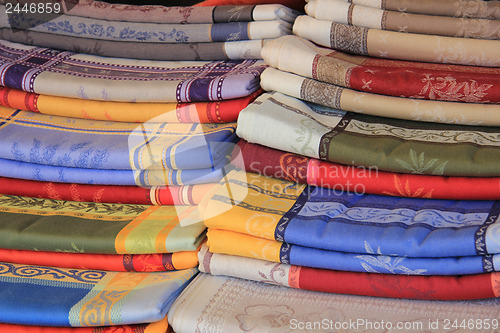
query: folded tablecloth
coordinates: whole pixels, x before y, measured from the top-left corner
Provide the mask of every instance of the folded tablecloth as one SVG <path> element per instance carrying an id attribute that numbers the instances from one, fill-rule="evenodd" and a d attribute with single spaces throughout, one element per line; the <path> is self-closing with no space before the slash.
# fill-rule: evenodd
<path id="1" fill-rule="evenodd" d="M 5 323 L 46 326 L 95 326 L 129 324 L 138 324 L 146 322 L 155 322 L 164 318 L 172 303 L 198 271 L 193 269 L 171 272 L 154 273 L 108 272 L 92 270 L 72 270 L 42 266 L 20 265 L 0 262 L 0 322 Z"/>
<path id="2" fill-rule="evenodd" d="M 456 300 L 493 298 L 497 296 L 495 290 L 500 280 L 500 273 L 492 273 L 464 276 L 419 276 L 384 274 L 360 273 L 311 268 L 302 266 L 284 264 L 238 256 L 214 253 L 210 252 L 206 246 L 202 246 L 198 254 L 200 264 L 198 270 L 214 275 L 222 275 L 295 288 L 342 294 L 397 298 L 439 300 Z"/>
<path id="3" fill-rule="evenodd" d="M 188 102 L 220 100 L 244 97 L 259 89 L 260 74 L 266 66 L 262 61 L 257 60 L 204 62 L 200 61 L 152 61 L 102 57 L 30 46 L 0 40 L 0 85 L 29 92 L 51 95 L 96 100 L 135 102 Z"/>
<path id="4" fill-rule="evenodd" d="M 56 252 L 111 254 L 145 254 L 168 253 L 183 251 L 195 251 L 205 237 L 203 223 L 196 223 L 181 227 L 179 223 L 183 220 L 200 219 L 196 206 L 157 206 L 76 202 L 3 195 L 0 198 L 0 243 L 4 249 L 33 250 Z"/>
<path id="5" fill-rule="evenodd" d="M 463 201 L 411 198 L 407 198 L 351 193 L 304 185 L 240 171 L 233 171 L 222 181 L 212 196 L 199 206 L 205 224 L 208 228 L 227 230 L 265 239 L 313 248 L 361 254 L 372 254 L 405 257 L 445 257 L 484 256 L 500 253 L 500 224 L 498 220 L 500 205 L 499 201 Z"/>
<path id="6" fill-rule="evenodd" d="M 333 21 L 339 23 L 375 29 L 433 35 L 470 38 L 489 39 L 495 40 L 500 38 L 500 24 L 499 20 L 489 19 L 455 18 L 456 17 L 414 14 L 404 12 L 383 10 L 371 7 L 349 3 L 343 0 L 311 0 L 306 4 L 305 9 L 307 14 L 317 19 L 322 20 Z"/>
<path id="7" fill-rule="evenodd" d="M 240 113 L 237 126 L 237 135 L 249 142 L 328 161 L 384 171 L 431 175 L 497 177 L 500 175 L 499 159 L 500 137 L 499 127 L 491 127 L 469 126 L 420 122 L 371 116 L 363 114 L 346 112 L 306 102 L 279 93 L 263 94 Z M 311 90 L 309 96 L 323 95 L 319 99 L 335 97 L 317 87 Z M 391 104 L 379 104 L 381 109 Z M 394 109 L 399 109 L 397 104 Z"/>
<path id="8" fill-rule="evenodd" d="M 449 63 L 479 66 L 500 67 L 500 60 L 498 56 L 500 49 L 499 41 L 453 37 L 446 37 L 370 29 L 354 26 L 345 25 L 329 21 L 317 20 L 309 16 L 304 15 L 297 18 L 293 26 L 293 33 L 299 36 L 324 46 L 351 53 L 385 58 L 438 63 Z"/>
<path id="9" fill-rule="evenodd" d="M 499 73 L 500 68 L 443 64 L 433 64 L 420 62 L 400 61 L 352 55 L 331 49 L 317 46 L 311 42 L 297 36 L 285 36 L 271 41 L 263 48 L 262 55 L 267 64 L 282 71 L 294 73 L 304 77 L 363 92 L 373 94 L 422 99 L 472 103 L 500 103 Z M 467 123 L 499 125 L 497 106 L 486 108 L 473 104 L 468 106 L 456 103 L 449 107 L 437 107 L 443 104 L 435 104 L 434 115 L 428 113 L 429 120 L 441 122 L 446 120 Z M 419 115 L 402 110 L 398 117 L 414 117 Z M 412 110 L 411 105 L 401 99 L 396 99 Z M 363 96 L 358 93 L 350 92 L 356 96 Z M 344 99 L 343 104 L 348 104 Z"/>

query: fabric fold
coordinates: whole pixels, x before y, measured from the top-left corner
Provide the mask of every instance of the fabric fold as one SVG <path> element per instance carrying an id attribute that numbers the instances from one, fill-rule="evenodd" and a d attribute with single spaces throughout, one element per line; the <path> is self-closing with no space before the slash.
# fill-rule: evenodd
<path id="1" fill-rule="evenodd" d="M 205 226 L 200 222 L 198 206 L 157 206 L 122 204 L 111 204 L 76 202 L 2 195 L 0 199 L 0 243 L 4 249 L 80 253 L 111 254 L 146 254 L 169 253 L 184 251 L 195 251 L 205 238 Z M 190 221 L 189 225 L 181 227 L 182 220 Z"/>
<path id="2" fill-rule="evenodd" d="M 489 255 L 500 253 L 498 212 L 500 205 L 499 201 L 463 201 L 394 197 L 351 193 L 304 185 L 240 171 L 232 171 L 220 184 L 212 196 L 199 207 L 205 225 L 210 229 L 220 229 L 278 242 L 284 242 L 309 248 L 358 254 L 423 258 L 462 257 L 477 256 L 486 259 L 484 267 L 491 266 L 496 259 Z"/>
<path id="3" fill-rule="evenodd" d="M 234 150 L 232 163 L 240 169 L 265 176 L 342 191 L 403 197 L 464 200 L 500 200 L 500 177 L 447 177 L 443 176 L 394 173 L 382 171 L 372 168 L 355 167 L 309 158 L 299 154 L 287 152 L 240 140 Z"/>
<path id="4" fill-rule="evenodd" d="M 417 99 L 473 103 L 496 103 L 500 102 L 500 95 L 498 78 L 500 72 L 499 68 L 425 63 L 420 62 L 400 61 L 352 55 L 328 48 L 319 47 L 311 42 L 297 36 L 285 36 L 267 43 L 262 52 L 263 59 L 271 66 L 282 71 L 289 72 L 308 78 L 338 86 L 368 93 Z M 494 110 L 498 107 L 493 106 L 488 109 L 479 107 L 475 104 L 468 108 L 459 104 L 453 104 L 453 107 L 435 107 L 436 119 L 429 114 L 430 120 L 439 121 L 438 117 L 455 119 L 463 123 L 500 125 Z M 398 98 L 399 103 L 408 104 Z M 405 116 L 402 111 L 400 117 Z"/>
<path id="5" fill-rule="evenodd" d="M 143 273 L 109 272 L 90 270 L 71 270 L 49 267 L 0 263 L 0 280 L 2 284 L 0 302 L 0 321 L 4 323 L 26 325 L 78 327 L 137 324 L 148 322 L 156 322 L 164 318 L 171 305 L 179 294 L 198 271 L 194 269 L 163 273 Z"/>
<path id="6" fill-rule="evenodd" d="M 438 63 L 446 63 L 477 66 L 500 67 L 500 60 L 497 55 L 500 51 L 500 46 L 496 40 L 490 40 L 437 36 L 370 29 L 354 26 L 350 26 L 329 21 L 317 20 L 311 17 L 303 15 L 298 17 L 293 26 L 293 34 L 312 41 L 320 45 L 346 52 L 361 55 L 393 59 Z"/>
<path id="7" fill-rule="evenodd" d="M 326 161 L 362 167 L 366 169 L 414 174 L 448 176 L 499 177 L 498 158 L 499 136 L 498 127 L 467 126 L 424 122 L 418 122 L 372 116 L 364 114 L 346 112 L 316 104 L 306 102 L 275 92 L 260 96 L 255 102 L 244 109 L 238 117 L 237 135 L 249 142 Z M 319 88 L 310 88 L 308 95 L 316 97 L 315 93 L 328 95 L 313 100 L 317 102 L 335 99 Z M 400 106 L 382 103 L 380 109 L 393 107 L 401 111 Z M 267 73 L 279 72 L 274 69 L 267 69 L 262 80 L 267 81 Z M 280 129 L 278 134 L 276 128 Z"/>
<path id="8" fill-rule="evenodd" d="M 319 20 L 333 21 L 338 23 L 374 29 L 443 36 L 497 40 L 500 36 L 500 24 L 499 20 L 485 19 L 459 18 L 444 16 L 413 14 L 405 12 L 383 10 L 349 3 L 343 0 L 311 0 L 305 5 L 305 10 L 308 15 Z"/>
<path id="9" fill-rule="evenodd" d="M 348 272 L 311 268 L 242 257 L 209 252 L 207 246 L 203 246 L 198 255 L 200 264 L 198 270 L 215 276 L 222 275 L 294 288 L 341 294 L 410 299 L 447 300 L 483 299 L 496 297 L 495 292 L 499 278 L 499 273 L 492 273 L 464 276 L 418 276 Z"/>
<path id="10" fill-rule="evenodd" d="M 226 61 L 160 61 L 138 60 L 103 57 L 24 45 L 5 41 L 0 41 L 0 85 L 29 92 L 65 97 L 107 101 L 136 102 L 204 102 L 245 97 L 259 89 L 260 74 L 266 66 L 263 62 L 258 60 Z"/>

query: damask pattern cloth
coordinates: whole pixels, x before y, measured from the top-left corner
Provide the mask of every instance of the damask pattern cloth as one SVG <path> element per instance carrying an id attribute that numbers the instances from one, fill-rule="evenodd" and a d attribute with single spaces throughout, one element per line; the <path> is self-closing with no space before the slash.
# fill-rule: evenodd
<path id="1" fill-rule="evenodd" d="M 306 102 L 277 92 L 263 95 L 241 112 L 238 119 L 237 135 L 249 142 L 322 160 L 384 171 L 418 174 L 451 176 L 499 177 L 500 169 L 497 162 L 500 157 L 499 134 L 498 127 L 469 126 L 408 121 L 340 111 L 332 108 Z"/>
<path id="2" fill-rule="evenodd" d="M 380 9 L 413 13 L 469 18 L 477 18 L 500 19 L 500 4 L 495 1 L 471 0 L 472 1 L 450 0 L 445 0 L 437 2 L 432 0 L 422 0 L 417 2 L 410 0 L 344 0 L 347 2 L 371 7 Z"/>
<path id="3" fill-rule="evenodd" d="M 4 41 L 0 41 L 0 86 L 41 94 L 84 99 L 129 102 L 188 102 L 224 100 L 248 96 L 259 89 L 260 74 L 266 66 L 262 61 L 256 60 L 206 62 L 202 61 L 152 61 L 102 57 L 30 46 Z"/>
<path id="4" fill-rule="evenodd" d="M 421 99 L 473 103 L 500 103 L 499 79 L 500 68 L 487 67 L 452 65 L 392 60 L 352 55 L 342 52 L 317 46 L 311 42 L 297 36 L 285 36 L 268 42 L 263 49 L 262 55 L 267 64 L 282 71 L 294 73 L 300 76 L 367 93 Z M 436 116 L 432 121 L 445 121 L 450 118 L 463 123 L 499 125 L 498 114 L 494 112 L 494 106 L 488 114 L 487 109 L 473 105 L 470 109 L 455 103 L 453 108 L 435 110 Z M 405 113 L 401 111 L 400 117 L 404 117 Z M 355 96 L 364 96 L 359 94 Z"/>
<path id="5" fill-rule="evenodd" d="M 92 54 L 92 55 L 123 58 L 168 61 L 197 61 L 262 59 L 260 54 L 263 45 L 267 40 L 261 39 L 223 42 L 197 43 L 145 43 L 137 41 L 116 41 L 68 36 L 27 30 L 20 30 L 5 28 L 0 28 L 0 38 L 12 42 L 35 46 L 58 49 L 79 53 Z"/>
<path id="6" fill-rule="evenodd" d="M 41 164 L 23 162 L 0 158 L 0 177 L 4 177 L 47 182 L 68 183 L 103 185 L 118 185 L 139 186 L 149 188 L 153 186 L 180 185 L 193 185 L 218 182 L 223 177 L 228 161 L 224 160 L 213 168 L 176 170 L 172 169 L 168 170 L 130 170 L 102 169 L 67 167 L 59 167 Z"/>
<path id="7" fill-rule="evenodd" d="M 309 247 L 271 240 L 231 231 L 210 228 L 207 233 L 208 240 L 207 244 L 211 252 L 264 260 L 275 263 L 280 263 L 313 268 L 350 272 L 382 274 L 424 276 L 459 275 L 473 275 L 485 273 L 500 272 L 500 255 L 453 257 L 409 257 L 393 255 L 389 256 L 380 254 L 379 249 L 373 249 L 366 241 L 365 246 L 366 254 L 335 251 Z M 406 237 L 405 240 L 414 241 Z"/>
<path id="8" fill-rule="evenodd" d="M 63 167 L 100 169 L 139 170 L 167 170 L 202 169 L 212 168 L 221 163 L 232 149 L 236 140 L 236 124 L 162 123 L 133 123 L 79 119 L 47 115 L 8 108 L 0 107 L 0 135 L 2 139 L 0 158 L 23 162 Z"/>
<path id="9" fill-rule="evenodd" d="M 210 6 L 233 5 L 245 5 L 266 4 L 281 4 L 287 7 L 291 8 L 300 12 L 303 12 L 305 4 L 305 0 L 204 0 L 197 3 L 192 6 Z M 123 0 L 121 1 L 127 1 Z"/>
<path id="10" fill-rule="evenodd" d="M 0 249 L 0 262 L 6 262 L 18 264 L 44 266 L 90 270 L 148 272 L 155 272 L 179 270 L 185 269 L 194 268 L 198 265 L 197 251 L 181 251 L 173 253 L 131 254 L 122 255 L 60 252 Z"/>
<path id="11" fill-rule="evenodd" d="M 389 323 L 396 327 L 397 323 L 408 323 L 411 328 L 408 332 L 421 332 L 428 329 L 429 323 L 438 321 L 440 329 L 444 327 L 444 320 L 460 321 L 466 318 L 483 319 L 490 318 L 489 322 L 500 316 L 499 299 L 475 300 L 456 302 L 387 299 L 316 292 L 296 289 L 228 277 L 219 277 L 206 274 L 199 274 L 174 303 L 168 314 L 168 321 L 176 333 L 193 332 L 246 332 L 250 331 L 279 333 L 290 330 L 292 324 L 295 332 L 317 332 L 324 318 L 328 322 L 325 331 L 335 331 L 335 324 L 361 321 L 350 330 L 358 332 L 374 332 L 374 324 Z M 457 328 L 456 332 L 469 332 L 469 329 Z M 484 333 L 490 330 L 478 329 Z"/>
<path id="12" fill-rule="evenodd" d="M 181 220 L 192 220 L 200 217 L 196 206 L 156 206 L 75 202 L 2 195 L 0 199 L 0 243 L 4 249 L 27 250 L 57 252 L 112 254 L 143 254 L 170 253 L 182 251 L 195 251 L 205 237 L 205 228 L 202 222 L 180 227 Z"/>
<path id="13" fill-rule="evenodd" d="M 446 63 L 477 66 L 500 67 L 500 60 L 498 56 L 500 48 L 496 40 L 475 39 L 469 38 L 435 36 L 429 35 L 370 29 L 354 26 L 345 25 L 329 21 L 319 20 L 304 15 L 297 18 L 293 26 L 293 34 L 312 41 L 320 45 L 347 52 L 361 55 L 385 58 L 436 63 Z"/>
<path id="14" fill-rule="evenodd" d="M 391 118 L 440 123 L 446 123 L 466 125 L 498 125 L 498 115 L 500 108 L 499 104 L 485 104 L 430 100 L 390 96 L 354 90 L 304 77 L 291 73 L 268 67 L 261 75 L 261 84 L 264 89 L 270 91 L 277 91 L 284 94 L 307 101 L 340 110 Z M 473 110 L 479 111 L 474 114 Z"/>
<path id="15" fill-rule="evenodd" d="M 232 164 L 243 170 L 270 177 L 342 191 L 405 197 L 437 199 L 472 200 L 500 200 L 500 177 L 447 177 L 443 176 L 394 173 L 381 171 L 373 168 L 354 167 L 310 158 L 297 154 L 274 149 L 240 140 L 232 155 L 242 157 L 232 159 Z"/>
<path id="16" fill-rule="evenodd" d="M 165 318 L 159 321 L 151 323 L 124 325 L 103 326 L 85 327 L 66 327 L 44 326 L 25 325 L 7 324 L 0 323 L 0 330 L 11 333 L 115 333 L 119 332 L 136 333 L 173 333 L 173 332 L 165 316 Z"/>
<path id="17" fill-rule="evenodd" d="M 70 183 L 59 183 L 28 180 L 0 177 L 0 193 L 9 195 L 72 201 L 79 202 L 114 203 L 136 204 L 147 205 L 198 205 L 214 186 L 217 183 L 177 186 L 154 186 L 149 188 L 136 186 L 125 186 L 93 185 Z"/>
<path id="18" fill-rule="evenodd" d="M 227 230 L 265 239 L 313 248 L 351 253 L 393 256 L 422 257 L 448 257 L 481 256 L 492 264 L 494 258 L 488 255 L 500 253 L 499 224 L 498 220 L 500 205 L 498 201 L 462 201 L 395 197 L 343 192 L 324 188 L 303 185 L 234 170 L 223 180 L 215 193 L 200 208 L 207 228 Z"/>
<path id="19" fill-rule="evenodd" d="M 223 123 L 236 122 L 239 112 L 261 94 L 261 89 L 245 97 L 229 100 L 205 102 L 183 103 L 130 103 L 106 101 L 98 101 L 85 99 L 60 97 L 26 92 L 15 89 L 0 87 L 0 105 L 11 108 L 51 115 L 74 118 L 120 122 L 142 123 L 146 122 L 189 123 Z"/>
<path id="20" fill-rule="evenodd" d="M 25 325 L 78 327 L 85 326 L 124 325 L 158 321 L 164 318 L 169 308 L 175 299 L 197 272 L 193 269 L 171 272 L 154 273 L 108 272 L 93 270 L 72 270 L 42 266 L 20 265 L 0 262 L 0 322 L 5 323 Z"/>
<path id="21" fill-rule="evenodd" d="M 205 245 L 198 253 L 200 271 L 214 275 L 224 275 L 254 281 L 301 289 L 319 291 L 339 294 L 412 299 L 445 300 L 483 299 L 498 297 L 498 285 L 500 281 L 500 273 L 493 273 L 464 276 L 420 276 L 362 273 L 348 272 L 311 268 L 242 257 L 209 252 Z"/>
<path id="22" fill-rule="evenodd" d="M 126 5 L 122 3 L 114 4 L 107 2 L 91 0 L 72 0 L 76 3 L 65 13 L 70 15 L 115 21 L 163 23 L 191 24 L 202 23 L 221 23 L 276 20 L 280 19 L 291 22 L 297 16 L 295 11 L 283 5 L 274 4 L 266 5 L 229 5 L 198 7 L 192 6 L 177 6 L 167 7 L 163 5 Z"/>
<path id="23" fill-rule="evenodd" d="M 443 36 L 471 38 L 488 39 L 496 40 L 500 38 L 500 24 L 497 20 L 487 19 L 457 18 L 447 16 L 425 15 L 394 11 L 388 11 L 360 5 L 349 3 L 343 0 L 311 0 L 305 5 L 305 10 L 308 15 L 317 19 L 367 28 L 403 32 Z"/>
<path id="24" fill-rule="evenodd" d="M 163 43 L 219 42 L 243 40 L 275 38 L 287 34 L 291 34 L 292 23 L 280 19 L 265 21 L 239 22 L 206 24 L 142 23 L 134 22 L 112 21 L 66 15 L 60 15 L 47 22 L 36 15 L 20 12 L 6 13 L 6 6 L 0 5 L 0 27 L 14 29 L 29 30 L 68 36 L 106 40 Z"/>

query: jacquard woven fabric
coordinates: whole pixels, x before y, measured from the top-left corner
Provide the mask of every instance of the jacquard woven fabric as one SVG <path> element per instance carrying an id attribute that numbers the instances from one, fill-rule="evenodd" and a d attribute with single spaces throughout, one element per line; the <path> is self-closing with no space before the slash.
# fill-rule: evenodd
<path id="1" fill-rule="evenodd" d="M 151 187 L 129 186 L 90 185 L 86 184 L 66 183 L 49 182 L 19 179 L 0 177 L 0 193 L 9 195 L 58 200 L 81 202 L 112 203 L 138 204 L 145 205 L 195 205 L 200 203 L 205 196 L 215 185 L 215 183 L 177 186 L 155 186 Z"/>
<path id="2" fill-rule="evenodd" d="M 154 273 L 110 272 L 91 270 L 71 270 L 49 267 L 0 263 L 0 296 L 0 322 L 5 323 L 27 325 L 74 327 L 137 324 L 148 322 L 156 322 L 164 318 L 174 300 L 198 271 L 193 269 L 171 272 Z"/>
<path id="3" fill-rule="evenodd" d="M 242 157 L 231 161 L 235 166 L 246 171 L 270 177 L 343 191 L 404 197 L 435 199 L 473 200 L 500 200 L 500 177 L 450 177 L 431 175 L 406 174 L 380 171 L 374 168 L 354 167 L 306 157 L 295 153 L 287 152 L 240 140 L 232 155 Z"/>
<path id="4" fill-rule="evenodd" d="M 145 254 L 168 253 L 183 251 L 195 251 L 205 237 L 203 223 L 196 223 L 181 227 L 179 222 L 186 220 L 200 219 L 196 206 L 157 206 L 122 204 L 112 204 L 77 202 L 33 198 L 5 195 L 0 198 L 0 243 L 4 249 L 29 250 L 56 252 L 111 254 Z"/>
<path id="5" fill-rule="evenodd" d="M 500 67 L 500 60 L 498 56 L 500 49 L 499 41 L 454 37 L 448 37 L 370 29 L 354 26 L 345 25 L 329 21 L 319 20 L 304 15 L 297 18 L 293 26 L 293 33 L 301 37 L 312 41 L 320 45 L 347 52 L 361 55 L 394 59 L 438 63 L 446 63 L 477 66 Z"/>
<path id="6" fill-rule="evenodd" d="M 146 5 L 139 3 L 136 5 L 127 5 L 123 3 L 113 3 L 101 1 L 89 0 L 82 0 L 78 1 L 74 0 L 75 4 L 66 13 L 70 15 L 115 21 L 143 22 L 188 24 L 205 23 L 218 23 L 241 22 L 272 20 L 281 19 L 287 21 L 292 22 L 296 15 L 293 10 L 285 6 L 276 4 L 262 5 L 229 5 L 198 7 L 196 6 L 176 6 L 166 7 L 162 1 L 162 5 Z"/>
<path id="7" fill-rule="evenodd" d="M 473 275 L 500 271 L 499 263 L 500 255 L 486 256 L 442 257 L 423 258 L 419 257 L 391 256 L 378 254 L 376 249 L 372 249 L 367 243 L 365 254 L 335 251 L 308 247 L 265 239 L 241 233 L 218 229 L 209 228 L 207 235 L 207 244 L 211 252 L 257 259 L 265 260 L 270 262 L 288 264 L 313 268 L 351 272 L 366 273 L 421 276 L 464 275 Z"/>
<path id="8" fill-rule="evenodd" d="M 103 254 L 81 253 L 57 252 L 3 249 L 0 247 L 0 262 L 5 262 L 17 264 L 44 266 L 90 270 L 144 272 L 155 272 L 179 270 L 185 269 L 194 268 L 198 265 L 197 251 L 181 251 L 173 253 L 131 254 L 117 255 L 119 254 Z"/>
<path id="9" fill-rule="evenodd" d="M 371 7 L 380 9 L 413 13 L 456 17 L 471 18 L 477 18 L 500 19 L 500 4 L 496 1 L 472 0 L 467 1 L 455 0 L 443 0 L 438 2 L 431 0 L 422 0 L 418 1 L 408 0 L 344 0 L 347 2 Z"/>
<path id="10" fill-rule="evenodd" d="M 317 19 L 367 28 L 421 34 L 470 38 L 489 39 L 496 40 L 500 38 L 500 21 L 493 19 L 485 19 L 457 18 L 445 16 L 414 14 L 403 12 L 382 10 L 371 7 L 349 3 L 343 0 L 311 0 L 305 5 L 305 10 L 308 15 Z"/>
<path id="11" fill-rule="evenodd" d="M 366 99 L 373 94 L 412 98 L 412 103 L 417 103 L 422 108 L 426 104 L 418 101 L 423 99 L 455 102 L 478 103 L 500 103 L 500 68 L 427 63 L 384 59 L 352 55 L 339 51 L 317 46 L 311 42 L 297 36 L 285 36 L 268 42 L 263 49 L 262 56 L 267 64 L 282 71 L 294 73 L 303 77 L 367 93 Z M 434 116 L 429 109 L 425 117 L 431 121 L 442 122 L 447 120 L 462 123 L 500 125 L 497 106 L 485 108 L 473 104 L 469 106 L 455 103 L 450 107 L 434 107 Z M 414 112 L 405 112 L 403 107 L 399 114 L 392 117 L 415 118 Z M 356 99 L 365 96 L 355 92 L 350 92 Z M 409 104 L 401 99 L 394 99 L 405 106 Z M 345 99 L 340 104 L 353 104 Z M 425 118 L 417 113 L 416 117 Z"/>
<path id="12" fill-rule="evenodd" d="M 498 297 L 497 290 L 500 279 L 500 273 L 492 273 L 464 276 L 420 276 L 347 272 L 312 268 L 301 266 L 277 263 L 261 260 L 209 252 L 205 245 L 198 253 L 200 265 L 199 271 L 215 275 L 224 275 L 254 281 L 280 285 L 294 288 L 341 294 L 412 299 L 445 300 L 483 299 Z"/>
<path id="13" fill-rule="evenodd" d="M 500 253 L 500 224 L 498 220 L 500 205 L 499 201 L 463 201 L 396 197 L 350 193 L 299 184 L 240 171 L 233 171 L 224 179 L 211 197 L 200 205 L 200 211 L 207 228 L 226 230 L 261 238 L 310 248 L 358 254 L 426 258 L 481 256 L 485 260 L 484 267 L 493 267 L 493 261 L 498 260 L 489 255 Z"/>
<path id="14" fill-rule="evenodd" d="M 0 148 L 0 158 L 23 162 L 63 167 L 120 170 L 166 170 L 209 169 L 221 164 L 238 139 L 235 134 L 235 123 L 221 124 L 174 123 L 149 122 L 145 123 L 134 123 L 73 119 L 66 117 L 52 116 L 15 109 L 0 107 L 0 134 L 2 141 Z"/>
<path id="15" fill-rule="evenodd" d="M 128 170 L 81 168 L 73 167 L 60 167 L 41 164 L 23 162 L 0 158 L 0 177 L 4 177 L 47 182 L 87 184 L 100 185 L 118 185 L 139 186 L 149 188 L 153 186 L 177 185 L 194 185 L 218 182 L 224 175 L 224 168 L 229 162 L 224 160 L 213 168 L 177 170 L 172 169 L 166 170 Z"/>
<path id="16" fill-rule="evenodd" d="M 66 97 L 96 100 L 131 102 L 188 102 L 224 100 L 248 96 L 259 89 L 260 74 L 266 66 L 262 61 L 256 60 L 203 62 L 205 61 L 152 61 L 102 57 L 30 46 L 4 41 L 0 41 L 0 85 L 29 92 Z"/>
<path id="17" fill-rule="evenodd" d="M 12 42 L 35 46 L 59 49 L 79 53 L 101 56 L 136 59 L 168 61 L 196 61 L 261 59 L 261 50 L 264 43 L 268 41 L 262 39 L 220 42 L 190 43 L 145 43 L 138 41 L 119 41 L 77 37 L 53 34 L 35 31 L 0 28 L 0 38 Z"/>
<path id="18" fill-rule="evenodd" d="M 280 19 L 263 21 L 220 23 L 204 24 L 147 23 L 112 21 L 66 15 L 59 15 L 49 21 L 44 20 L 28 13 L 20 12 L 6 13 L 6 6 L 0 5 L 0 27 L 5 28 L 29 30 L 76 37 L 120 41 L 128 41 L 160 43 L 221 42 L 243 40 L 275 38 L 287 34 L 291 34 L 292 23 Z"/>
<path id="19" fill-rule="evenodd" d="M 500 299 L 476 300 L 457 302 L 410 300 L 401 300 L 389 298 L 379 298 L 316 292 L 296 289 L 228 277 L 219 277 L 208 274 L 199 274 L 174 303 L 168 314 L 169 323 L 176 333 L 197 332 L 243 332 L 251 330 L 258 332 L 283 332 L 295 327 L 294 331 L 299 332 L 318 331 L 321 327 L 322 319 L 326 319 L 325 331 L 336 331 L 335 324 L 348 326 L 351 321 L 351 331 L 374 331 L 373 327 L 396 327 L 397 323 L 409 323 L 412 331 L 419 332 L 426 330 L 430 323 L 438 322 L 440 328 L 444 327 L 446 321 L 450 320 L 450 328 L 453 321 L 461 322 L 465 318 L 491 318 L 500 318 Z M 459 327 L 456 332 L 471 332 L 468 328 L 463 329 Z M 484 332 L 492 330 L 480 329 Z"/>
<path id="20" fill-rule="evenodd" d="M 132 333 L 173 333 L 173 332 L 167 321 L 166 317 L 163 319 L 153 323 L 122 325 L 103 326 L 85 327 L 64 327 L 46 326 L 26 325 L 6 324 L 0 323 L 0 330 L 11 333 L 114 333 L 122 331 Z"/>
<path id="21" fill-rule="evenodd" d="M 240 111 L 261 94 L 263 90 L 258 90 L 248 96 L 236 99 L 208 102 L 180 103 L 133 103 L 91 100 L 76 98 L 69 98 L 32 93 L 0 86 L 0 105 L 7 107 L 45 114 L 65 117 L 118 122 L 130 122 L 141 123 L 145 122 L 190 123 L 224 123 L 235 122 Z"/>
<path id="22" fill-rule="evenodd" d="M 345 112 L 315 104 L 304 102 L 298 99 L 275 92 L 271 94 L 264 94 L 240 113 L 237 128 L 237 135 L 249 142 L 305 156 L 338 163 L 385 171 L 429 175 L 453 176 L 498 177 L 500 173 L 498 163 L 500 151 L 499 141 L 500 135 L 498 127 L 467 126 L 403 120 L 371 116 L 365 114 Z M 384 104 L 379 107 L 390 107 L 390 104 Z"/>

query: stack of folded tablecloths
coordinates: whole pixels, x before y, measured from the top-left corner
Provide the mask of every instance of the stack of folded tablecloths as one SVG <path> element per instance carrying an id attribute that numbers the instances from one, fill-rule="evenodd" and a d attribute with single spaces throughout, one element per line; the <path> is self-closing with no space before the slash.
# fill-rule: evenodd
<path id="1" fill-rule="evenodd" d="M 31 19 L 22 13 L 2 17 L 2 40 L 0 44 L 0 265 L 0 330 L 31 332 L 100 332 L 119 330 L 138 332 L 164 332 L 169 327 L 165 316 L 173 301 L 197 273 L 197 253 L 206 236 L 197 205 L 224 176 L 229 156 L 238 140 L 235 122 L 240 111 L 260 95 L 260 74 L 267 66 L 259 59 L 234 60 L 259 55 L 263 40 L 288 33 L 295 13 L 284 6 L 222 7 L 177 7 L 113 5 L 97 1 L 79 1 L 67 14 L 18 30 Z M 121 58 L 102 57 L 98 55 L 117 56 Z M 204 58 L 218 61 L 198 61 Z"/>
<path id="2" fill-rule="evenodd" d="M 200 271 L 308 290 L 354 295 L 427 300 L 473 300 L 494 298 L 487 302 L 470 301 L 467 306 L 477 307 L 474 319 L 500 314 L 496 297 L 500 297 L 500 201 L 500 66 L 497 18 L 488 16 L 483 19 L 439 17 L 435 14 L 447 15 L 445 5 L 435 3 L 435 10 L 424 18 L 360 6 L 337 0 L 311 0 L 305 7 L 308 16 L 299 16 L 293 25 L 294 36 L 285 36 L 269 42 L 263 47 L 262 57 L 269 66 L 261 75 L 261 86 L 268 92 L 260 96 L 239 114 L 236 134 L 242 139 L 233 153 L 233 164 L 240 168 L 229 173 L 200 206 L 208 231 L 208 241 L 199 253 Z M 178 301 L 169 317 L 175 329 L 231 328 L 248 329 L 258 321 L 250 319 L 263 313 L 275 313 L 274 327 L 290 329 L 291 317 L 303 322 L 300 329 L 307 331 L 304 322 L 336 316 L 335 320 L 352 320 L 350 304 L 321 312 L 326 306 L 310 309 L 312 303 L 327 295 L 301 293 L 223 278 L 210 280 L 220 289 L 204 291 L 211 302 L 198 304 L 201 314 L 186 321 L 187 310 L 205 277 L 198 277 Z M 401 307 L 406 314 L 430 311 L 457 311 L 452 318 L 464 318 L 463 309 L 439 308 L 438 303 L 389 300 L 380 307 Z M 244 291 L 230 298 L 228 315 L 217 315 L 226 286 L 236 284 Z M 469 1 L 478 6 L 478 14 L 498 13 L 496 2 Z M 382 1 L 388 8 L 418 8 L 399 1 Z M 356 302 L 360 299 L 331 296 L 327 302 Z M 473 15 L 472 8 L 453 8 L 469 18 Z M 293 296 L 311 298 L 299 305 L 291 301 Z M 429 321 L 437 319 L 438 313 L 427 314 Z M 401 27 L 401 15 L 405 21 L 408 27 Z M 273 325 L 264 323 L 261 329 L 267 329 Z M 388 317 L 382 313 L 376 320 Z"/>
<path id="3" fill-rule="evenodd" d="M 262 46 L 267 40 L 291 33 L 291 26 L 298 12 L 279 4 L 236 6 L 169 7 L 150 5 L 136 5 L 114 4 L 92 0 L 71 0 L 67 2 L 67 10 L 61 15 L 55 15 L 45 17 L 27 12 L 10 10 L 8 15 L 4 5 L 0 11 L 0 37 L 8 41 L 98 55 L 126 58 L 160 60 L 224 60 L 259 59 Z"/>

